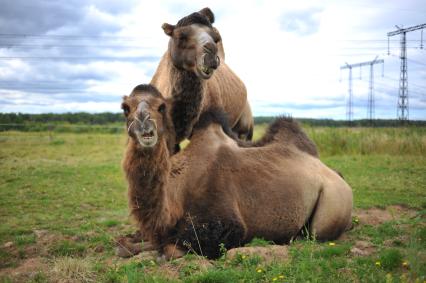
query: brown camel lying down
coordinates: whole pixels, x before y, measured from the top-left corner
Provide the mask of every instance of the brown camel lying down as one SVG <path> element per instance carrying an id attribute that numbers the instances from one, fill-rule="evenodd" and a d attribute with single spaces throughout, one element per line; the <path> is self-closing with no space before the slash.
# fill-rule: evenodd
<path id="1" fill-rule="evenodd" d="M 234 131 L 242 138 L 251 140 L 253 131 L 253 119 L 250 107 L 247 100 L 247 92 L 244 84 L 228 66 L 225 62 L 225 56 L 221 37 L 217 29 L 212 26 L 214 22 L 214 16 L 210 8 L 205 8 L 200 11 L 189 15 L 179 20 L 176 25 L 164 24 L 162 29 L 170 37 L 168 49 L 162 58 L 151 82 L 166 98 L 173 98 L 173 109 L 172 117 L 177 135 L 176 142 L 178 143 L 191 135 L 192 128 L 197 121 L 201 113 L 212 107 L 223 108 L 228 115 L 230 124 Z"/>
<path id="2" fill-rule="evenodd" d="M 288 118 L 278 118 L 270 127 L 264 138 L 250 147 L 240 147 L 237 142 L 228 136 L 227 119 L 220 111 L 204 112 L 194 129 L 191 142 L 185 150 L 173 156 L 169 154 L 168 138 L 173 137 L 172 123 L 167 102 L 155 88 L 149 85 L 141 85 L 128 97 L 124 97 L 122 107 L 126 116 L 129 138 L 123 166 L 129 184 L 128 194 L 131 213 L 137 221 L 141 232 L 148 241 L 167 258 L 179 257 L 190 251 L 212 258 L 220 256 L 220 243 L 227 248 L 241 246 L 256 236 L 279 243 L 287 243 L 305 229 L 318 240 L 336 239 L 351 225 L 352 191 L 348 184 L 337 174 L 321 162 L 311 151 L 312 144 L 297 141 L 308 139 L 296 122 Z"/>

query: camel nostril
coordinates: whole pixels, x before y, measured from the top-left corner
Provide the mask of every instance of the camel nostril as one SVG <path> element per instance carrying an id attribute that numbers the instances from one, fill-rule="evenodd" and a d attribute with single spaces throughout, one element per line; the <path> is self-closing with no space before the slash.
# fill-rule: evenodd
<path id="1" fill-rule="evenodd" d="M 216 62 L 217 66 L 216 69 L 220 64 L 220 57 L 218 56 L 216 56 Z"/>
<path id="2" fill-rule="evenodd" d="M 218 56 L 216 55 L 206 53 L 203 57 L 203 65 L 207 67 L 212 69 L 216 69 L 218 66 Z"/>
<path id="3" fill-rule="evenodd" d="M 144 125 L 146 121 L 150 119 L 150 117 L 149 113 L 144 114 L 146 115 L 142 114 L 141 117 L 142 115 L 142 122 Z"/>

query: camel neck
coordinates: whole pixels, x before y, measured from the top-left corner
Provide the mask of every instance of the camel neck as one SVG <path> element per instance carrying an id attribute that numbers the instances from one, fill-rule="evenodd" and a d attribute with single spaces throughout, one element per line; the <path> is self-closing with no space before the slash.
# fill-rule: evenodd
<path id="1" fill-rule="evenodd" d="M 197 77 L 195 73 L 188 71 L 179 69 L 172 65 L 170 70 L 172 83 L 172 94 L 173 100 L 172 109 L 172 117 L 176 133 L 176 137 L 178 142 L 190 136 L 193 126 L 198 119 L 201 111 L 202 103 L 204 96 L 204 92 L 206 81 Z"/>
<path id="2" fill-rule="evenodd" d="M 129 186 L 129 205 L 131 210 L 131 214 L 134 216 L 141 226 L 142 232 L 152 237 L 162 233 L 170 221 L 169 208 L 170 200 L 165 187 L 167 183 L 170 169 L 169 153 L 165 141 L 160 141 L 158 145 L 154 148 L 149 150 L 142 150 L 137 147 L 135 143 L 131 140 L 129 143 L 124 164 L 124 169 L 127 174 Z"/>

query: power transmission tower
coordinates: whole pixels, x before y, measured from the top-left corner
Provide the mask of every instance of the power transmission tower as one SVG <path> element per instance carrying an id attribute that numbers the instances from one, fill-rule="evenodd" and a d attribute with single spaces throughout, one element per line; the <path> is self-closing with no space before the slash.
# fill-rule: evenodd
<path id="1" fill-rule="evenodd" d="M 346 66 L 343 66 L 339 69 L 347 68 L 349 69 L 348 84 L 348 97 L 346 109 L 346 115 L 348 123 L 351 123 L 353 114 L 352 107 L 352 95 L 353 97 L 352 88 L 352 66 L 346 63 Z"/>
<path id="2" fill-rule="evenodd" d="M 401 28 L 397 26 L 395 27 L 399 30 L 387 33 L 388 38 L 395 35 L 401 34 L 401 48 L 400 55 L 401 63 L 400 72 L 399 91 L 397 107 L 397 113 L 398 119 L 404 122 L 409 120 L 409 112 L 408 89 L 407 64 L 406 36 L 406 33 L 409 32 L 421 29 L 426 28 L 426 24 L 422 24 L 420 25 L 414 26 L 407 28 Z M 422 44 L 421 42 L 421 47 L 423 47 Z"/>
<path id="3" fill-rule="evenodd" d="M 384 59 L 377 60 L 377 56 L 374 60 L 366 62 L 351 64 L 345 63 L 345 65 L 340 67 L 341 70 L 345 69 L 349 69 L 349 88 L 348 92 L 349 94 L 347 108 L 347 119 L 351 123 L 353 114 L 352 109 L 353 105 L 352 98 L 353 94 L 352 89 L 352 69 L 358 67 L 369 65 L 370 67 L 369 93 L 368 102 L 368 107 L 367 116 L 371 124 L 374 118 L 374 108 L 375 104 L 374 97 L 374 65 L 377 64 L 384 63 Z M 382 70 L 382 76 L 383 74 L 383 68 Z M 360 78 L 361 80 L 361 75 Z"/>

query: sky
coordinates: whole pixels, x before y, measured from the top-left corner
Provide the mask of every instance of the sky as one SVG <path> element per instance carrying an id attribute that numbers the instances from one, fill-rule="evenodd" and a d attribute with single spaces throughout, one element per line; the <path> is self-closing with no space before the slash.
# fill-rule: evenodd
<path id="1" fill-rule="evenodd" d="M 357 1 L 353 0 L 337 1 L 261 1 L 257 0 L 237 1 L 224 0 L 200 1 L 70 0 L 66 1 L 42 0 L 0 0 L 0 108 L 0 112 L 44 113 L 85 112 L 120 112 L 121 98 L 140 83 L 149 83 L 161 57 L 167 49 L 168 38 L 160 27 L 165 22 L 174 24 L 182 17 L 209 6 L 215 14 L 217 27 L 223 39 L 227 63 L 247 86 L 248 98 L 255 116 L 290 115 L 295 117 L 345 119 L 348 94 L 348 70 L 339 70 L 342 65 L 383 59 L 384 65 L 374 64 L 375 118 L 396 119 L 400 70 L 400 35 L 390 37 L 389 54 L 387 33 L 396 30 L 395 26 L 408 27 L 426 23 L 426 2 L 422 0 Z M 408 71 L 408 83 L 410 119 L 426 120 L 426 30 L 421 50 L 421 30 L 407 33 Z M 369 87 L 370 67 L 353 68 L 354 120 L 367 118 L 367 102 Z"/>

